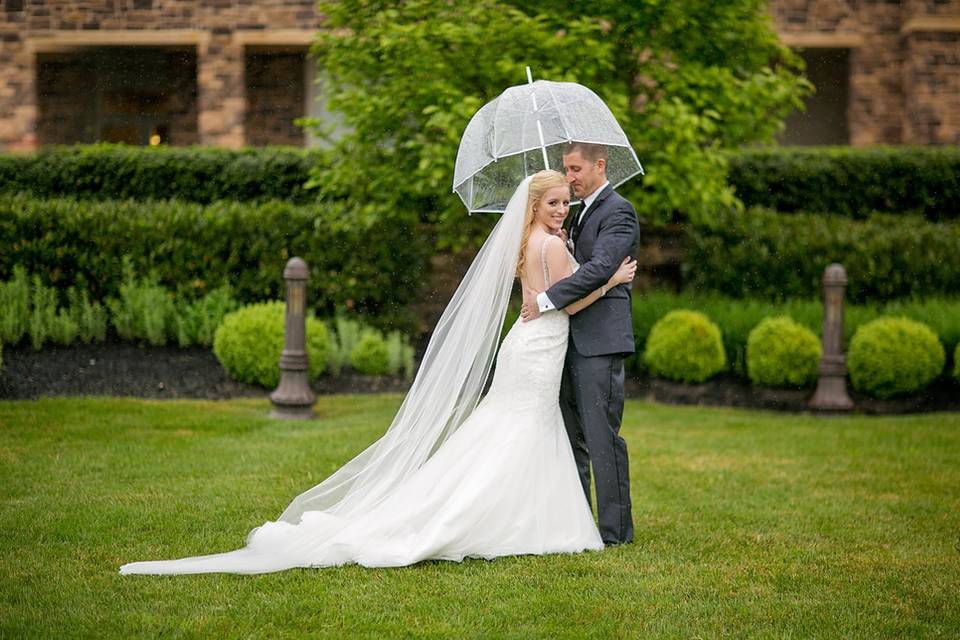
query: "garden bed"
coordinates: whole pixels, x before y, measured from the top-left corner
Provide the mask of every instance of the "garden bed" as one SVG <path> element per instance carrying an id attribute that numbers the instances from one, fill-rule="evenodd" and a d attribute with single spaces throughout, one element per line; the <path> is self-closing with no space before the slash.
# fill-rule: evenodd
<path id="1" fill-rule="evenodd" d="M 35 351 L 28 347 L 6 348 L 3 354 L 3 368 L 0 372 L 0 399 L 24 399 L 46 396 L 102 395 L 153 398 L 193 398 L 216 399 L 263 396 L 268 392 L 260 387 L 239 383 L 229 378 L 210 350 L 199 348 L 149 347 L 120 343 L 105 343 L 51 348 Z M 780 390 L 760 388 L 731 375 L 721 375 L 701 384 L 685 384 L 649 377 L 627 379 L 626 396 L 633 398 L 646 398 L 666 403 L 740 407 L 786 411 L 805 411 L 812 392 L 808 390 Z M 858 411 L 865 413 L 898 413 L 960 410 L 960 384 L 942 379 L 917 396 L 891 400 L 876 400 L 850 390 Z M 410 386 L 403 378 L 360 375 L 346 371 L 341 376 L 323 376 L 312 385 L 317 394 L 403 392 Z"/>

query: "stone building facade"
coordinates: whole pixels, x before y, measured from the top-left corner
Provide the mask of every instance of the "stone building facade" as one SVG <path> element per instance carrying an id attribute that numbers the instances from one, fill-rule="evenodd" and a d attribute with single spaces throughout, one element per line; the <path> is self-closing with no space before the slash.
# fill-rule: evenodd
<path id="1" fill-rule="evenodd" d="M 0 150 L 29 150 L 47 144 L 105 140 L 138 144 L 200 144 L 233 147 L 272 144 L 311 144 L 294 121 L 304 115 L 316 115 L 315 85 L 308 50 L 312 35 L 323 23 L 310 0 L 0 0 Z M 784 143 L 881 144 L 960 144 L 960 0 L 770 0 L 770 14 L 784 41 L 807 59 L 808 73 L 818 88 L 806 112 L 790 117 Z"/>

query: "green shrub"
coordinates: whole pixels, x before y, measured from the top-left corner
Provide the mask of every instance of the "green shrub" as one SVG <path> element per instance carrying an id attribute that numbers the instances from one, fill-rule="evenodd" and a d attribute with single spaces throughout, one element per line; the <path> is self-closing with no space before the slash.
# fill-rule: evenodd
<path id="1" fill-rule="evenodd" d="M 676 310 L 668 313 L 653 326 L 646 342 L 644 360 L 653 374 L 674 380 L 693 383 L 703 382 L 724 368 L 726 361 L 720 329 L 702 313 L 686 310 Z"/>
<path id="2" fill-rule="evenodd" d="M 954 364 L 953 375 L 956 380 L 960 381 L 960 343 L 958 343 L 956 348 L 954 351 Z"/>
<path id="3" fill-rule="evenodd" d="M 38 276 L 34 275 L 31 290 L 31 300 L 29 322 L 29 331 L 31 343 L 35 350 L 39 350 L 43 344 L 52 338 L 52 333 L 60 328 L 55 329 L 54 324 L 58 322 L 57 309 L 58 305 L 57 294 L 55 289 L 43 285 Z"/>
<path id="4" fill-rule="evenodd" d="M 156 276 L 152 274 L 140 279 L 135 276 L 131 262 L 124 260 L 124 280 L 120 287 L 120 296 L 106 301 L 111 313 L 114 328 L 121 339 L 130 341 L 145 340 L 153 346 L 164 346 L 170 334 L 175 312 L 173 297 L 169 291 L 158 283 Z"/>
<path id="5" fill-rule="evenodd" d="M 219 287 L 229 285 L 238 303 L 250 303 L 283 297 L 282 271 L 289 257 L 298 255 L 311 266 L 307 289 L 309 304 L 325 317 L 338 308 L 352 307 L 383 329 L 411 327 L 415 324 L 408 305 L 420 290 L 432 248 L 414 223 L 401 221 L 373 224 L 340 201 L 305 207 L 278 201 L 253 203 L 220 201 L 205 206 L 177 201 L 96 201 L 61 198 L 40 201 L 23 195 L 0 195 L 0 279 L 8 278 L 17 264 L 63 292 L 83 283 L 95 301 L 119 297 L 124 278 L 123 260 L 126 256 L 137 274 L 156 273 L 157 283 L 184 300 L 194 300 Z"/>
<path id="6" fill-rule="evenodd" d="M 96 302 L 90 303 L 89 295 L 85 289 L 74 288 L 68 291 L 69 309 L 69 314 L 77 326 L 79 339 L 86 344 L 105 341 L 108 323 L 108 314 L 106 308 Z"/>
<path id="7" fill-rule="evenodd" d="M 0 342 L 12 345 L 17 345 L 27 332 L 30 315 L 30 289 L 28 276 L 26 271 L 22 266 L 18 265 L 13 268 L 13 276 L 8 282 L 0 283 Z"/>
<path id="8" fill-rule="evenodd" d="M 350 363 L 350 358 L 353 350 L 359 342 L 365 329 L 358 320 L 348 318 L 342 315 L 337 315 L 334 319 L 334 335 L 331 341 L 330 355 L 328 359 L 328 364 L 333 375 L 339 375 L 343 366 Z"/>
<path id="9" fill-rule="evenodd" d="M 36 154 L 0 155 L 0 191 L 29 193 L 37 197 L 54 197 L 62 195 L 88 199 L 178 199 L 206 204 L 218 200 L 254 201 L 280 199 L 305 203 L 316 198 L 305 186 L 310 168 L 326 162 L 324 152 L 285 147 L 232 150 L 209 147 L 133 147 L 126 145 L 96 144 L 97 145 L 45 146 Z"/>
<path id="10" fill-rule="evenodd" d="M 238 305 L 231 295 L 229 287 L 222 287 L 212 291 L 202 298 L 191 302 L 178 301 L 174 321 L 174 328 L 179 346 L 184 347 L 196 345 L 207 347 L 212 346 L 215 331 L 226 314 L 236 309 Z"/>
<path id="11" fill-rule="evenodd" d="M 854 388 L 880 398 L 886 398 L 915 392 L 924 388 L 939 376 L 944 367 L 945 353 L 942 345 L 935 334 L 924 324 L 902 317 L 881 317 L 860 327 L 852 339 L 847 359 L 850 376 Z"/>
<path id="12" fill-rule="evenodd" d="M 956 147 L 886 147 L 854 148 L 848 147 L 751 149 L 731 154 L 728 179 L 746 206 L 760 206 L 783 211 L 832 212 L 843 216 L 862 217 L 873 211 L 921 213 L 931 220 L 960 217 L 960 150 Z"/>
<path id="13" fill-rule="evenodd" d="M 246 306 L 225 315 L 214 335 L 213 352 L 230 377 L 241 382 L 258 385 L 272 389 L 280 382 L 279 360 L 283 349 L 285 304 L 281 302 L 269 302 Z M 314 381 L 322 372 L 326 363 L 330 344 L 326 326 L 313 316 L 308 316 L 306 323 L 308 361 L 309 365 L 308 378 Z"/>
<path id="14" fill-rule="evenodd" d="M 406 380 L 411 380 L 413 376 L 414 366 L 414 349 L 411 345 L 407 343 L 403 335 L 398 331 L 393 331 L 386 335 L 386 342 L 388 358 L 388 372 L 392 375 L 397 375 L 402 374 Z"/>
<path id="15" fill-rule="evenodd" d="M 687 286 L 697 292 L 714 292 L 732 297 L 777 300 L 792 298 L 820 298 L 823 270 L 832 262 L 842 263 L 848 275 L 847 299 L 857 303 L 910 297 L 920 291 L 925 296 L 960 295 L 960 221 L 933 224 L 918 217 L 875 214 L 862 221 L 817 214 L 784 214 L 753 208 L 742 213 L 716 212 L 716 228 L 690 227 L 687 239 L 687 253 L 682 266 Z"/>
<path id="16" fill-rule="evenodd" d="M 754 384 L 770 387 L 803 387 L 816 383 L 818 367 L 822 353 L 820 341 L 813 332 L 785 315 L 773 318 L 766 318 L 754 327 L 748 336 L 746 353 L 748 376 Z"/>
<path id="17" fill-rule="evenodd" d="M 390 373 L 390 364 L 387 343 L 379 333 L 370 331 L 365 333 L 352 351 L 350 360 L 354 369 L 363 374 L 370 375 L 386 375 Z"/>
<path id="18" fill-rule="evenodd" d="M 676 293 L 654 291 L 632 297 L 634 335 L 637 347 L 637 355 L 630 364 L 638 373 L 644 370 L 643 347 L 654 324 L 670 311 L 678 309 L 691 309 L 705 314 L 720 328 L 729 370 L 740 377 L 747 377 L 746 360 L 747 339 L 751 330 L 766 317 L 787 314 L 794 318 L 801 324 L 818 334 L 822 323 L 822 304 L 813 300 L 793 300 L 777 303 L 753 299 L 739 300 L 714 294 Z"/>

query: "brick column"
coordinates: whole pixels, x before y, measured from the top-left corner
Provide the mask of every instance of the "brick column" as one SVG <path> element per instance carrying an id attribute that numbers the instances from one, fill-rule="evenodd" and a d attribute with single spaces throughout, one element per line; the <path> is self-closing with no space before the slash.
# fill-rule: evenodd
<path id="1" fill-rule="evenodd" d="M 884 2 L 865 2 L 860 5 L 859 18 L 865 45 L 852 51 L 851 62 L 849 125 L 852 145 L 899 144 L 903 138 L 903 47 L 901 34 L 902 10 L 900 3 Z"/>
<path id="2" fill-rule="evenodd" d="M 904 67 L 905 101 L 904 128 L 904 142 L 914 144 L 937 144 L 960 145 L 960 0 L 951 0 L 931 6 L 927 3 L 912 2 L 909 7 L 912 12 L 902 29 L 906 44 L 906 57 Z"/>
<path id="3" fill-rule="evenodd" d="M 237 148 L 245 144 L 244 120 L 246 108 L 243 47 L 235 42 L 232 31 L 215 29 L 210 39 L 198 47 L 198 129 L 201 144 Z"/>
<path id="4" fill-rule="evenodd" d="M 15 30 L 11 29 L 14 25 L 8 23 L 0 27 L 0 151 L 27 151 L 35 149 L 37 145 L 36 125 L 37 121 L 37 110 L 35 80 L 35 55 L 26 45 L 21 37 Z"/>

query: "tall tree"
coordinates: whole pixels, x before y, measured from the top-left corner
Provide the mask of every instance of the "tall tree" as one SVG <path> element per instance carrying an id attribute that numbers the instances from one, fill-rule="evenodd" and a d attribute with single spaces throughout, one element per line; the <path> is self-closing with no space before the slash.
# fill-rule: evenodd
<path id="1" fill-rule="evenodd" d="M 778 43 L 761 0 L 730 0 L 721 4 L 702 0 L 604 1 L 564 3 L 539 1 L 512 4 L 499 0 L 321 0 L 319 6 L 326 19 L 313 49 L 326 85 L 330 108 L 342 114 L 341 135 L 330 140 L 330 161 L 316 170 L 312 181 L 324 197 L 346 200 L 360 224 L 388 223 L 397 216 L 411 216 L 431 224 L 441 245 L 460 245 L 482 236 L 477 228 L 491 224 L 490 217 L 476 216 L 469 220 L 451 189 L 454 160 L 461 133 L 476 110 L 508 86 L 525 82 L 524 67 L 530 65 L 538 78 L 580 82 L 594 89 L 618 116 L 648 173 L 626 190 L 642 214 L 656 222 L 679 215 L 707 224 L 716 208 L 739 204 L 727 183 L 723 149 L 770 140 L 789 111 L 797 106 L 808 85 L 798 74 L 799 61 Z"/>

